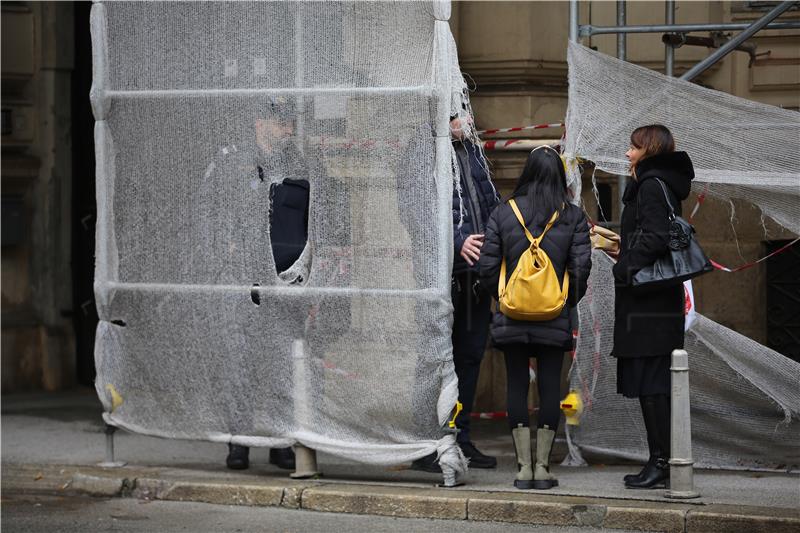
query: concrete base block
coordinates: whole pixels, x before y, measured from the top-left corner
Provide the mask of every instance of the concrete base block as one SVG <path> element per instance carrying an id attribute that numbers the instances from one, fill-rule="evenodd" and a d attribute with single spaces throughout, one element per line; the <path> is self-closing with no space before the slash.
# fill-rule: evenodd
<path id="1" fill-rule="evenodd" d="M 759 516 L 725 513 L 691 511 L 687 514 L 686 523 L 686 533 L 727 533 L 737 531 L 752 533 L 797 533 L 800 529 L 800 517 L 794 516 Z"/>
<path id="2" fill-rule="evenodd" d="M 250 486 L 238 484 L 212 484 L 177 482 L 163 495 L 162 499 L 166 500 L 199 502 L 228 505 L 269 506 L 280 506 L 283 499 L 284 488 L 280 487 Z"/>
<path id="3" fill-rule="evenodd" d="M 88 475 L 77 473 L 72 477 L 70 489 L 76 491 L 96 496 L 105 496 L 112 497 L 121 495 L 124 488 L 125 478 L 119 477 L 105 477 Z"/>
<path id="4" fill-rule="evenodd" d="M 467 519 L 467 495 L 458 496 L 442 491 L 399 488 L 384 489 L 377 487 L 349 485 L 331 485 L 323 487 L 305 489 L 302 495 L 302 509 L 342 513 L 367 514 L 402 517 L 448 519 Z"/>
<path id="5" fill-rule="evenodd" d="M 673 533 L 680 533 L 684 531 L 685 511 L 681 510 L 636 508 L 630 507 L 608 507 L 602 527 L 612 529 L 622 529 L 640 531 L 655 531 Z"/>
<path id="6" fill-rule="evenodd" d="M 531 499 L 512 499 L 507 495 L 503 495 L 496 498 L 469 498 L 468 515 L 470 520 L 507 522 L 533 524 L 567 526 L 576 526 L 580 524 L 573 511 L 573 505 L 563 503 L 535 501 Z"/>

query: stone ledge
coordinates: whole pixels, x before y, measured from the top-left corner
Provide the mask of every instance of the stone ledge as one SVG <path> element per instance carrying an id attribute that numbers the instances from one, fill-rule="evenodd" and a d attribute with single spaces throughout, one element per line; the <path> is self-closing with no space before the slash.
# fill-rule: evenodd
<path id="1" fill-rule="evenodd" d="M 228 505 L 267 506 L 281 506 L 285 489 L 281 487 L 212 483 L 183 482 L 179 481 L 172 484 L 159 499 L 177 501 L 189 501 Z"/>
<path id="2" fill-rule="evenodd" d="M 122 477 L 112 477 L 89 475 L 79 473 L 75 473 L 70 484 L 69 489 L 73 491 L 80 492 L 94 496 L 103 496 L 112 497 L 122 495 L 123 489 L 127 484 L 128 480 Z"/>
<path id="3" fill-rule="evenodd" d="M 674 509 L 655 509 L 628 507 L 614 507 L 608 507 L 602 527 L 612 529 L 622 529 L 642 531 L 656 531 L 674 533 L 682 533 L 685 528 L 685 511 Z"/>
<path id="4" fill-rule="evenodd" d="M 325 485 L 318 487 L 305 489 L 302 494 L 301 509 L 341 513 L 368 514 L 397 517 L 449 519 L 467 519 L 467 495 L 462 493 L 450 493 L 428 489 L 411 489 L 403 487 L 392 488 L 349 484 L 347 485 Z"/>
<path id="5" fill-rule="evenodd" d="M 229 505 L 270 506 L 331 512 L 403 517 L 505 522 L 538 525 L 576 526 L 678 533 L 745 531 L 779 533 L 800 531 L 800 511 L 795 509 L 717 504 L 702 505 L 685 503 L 614 499 L 521 492 L 492 492 L 472 490 L 455 490 L 360 483 L 327 482 L 322 480 L 304 482 L 282 479 L 146 467 L 111 469 L 89 466 L 3 464 L 3 492 L 53 493 L 76 492 L 95 496 L 188 501 Z"/>
<path id="6" fill-rule="evenodd" d="M 742 514 L 734 512 L 719 512 L 691 511 L 687 514 L 685 532 L 690 533 L 727 533 L 737 531 L 752 533 L 797 533 L 800 529 L 800 516 L 795 512 L 795 516 L 789 516 L 793 513 L 782 513 L 775 509 L 777 515 L 782 514 L 787 516 L 779 516 L 763 514 Z"/>

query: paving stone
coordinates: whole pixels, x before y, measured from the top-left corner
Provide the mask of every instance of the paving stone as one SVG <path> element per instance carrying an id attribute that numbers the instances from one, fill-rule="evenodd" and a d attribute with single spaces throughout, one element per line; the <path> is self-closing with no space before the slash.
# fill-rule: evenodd
<path id="1" fill-rule="evenodd" d="M 165 500 L 202 502 L 226 505 L 271 506 L 280 506 L 283 498 L 284 488 L 272 486 L 259 486 L 235 484 L 212 484 L 189 482 L 176 482 L 171 487 L 161 498 Z"/>
<path id="2" fill-rule="evenodd" d="M 686 523 L 686 533 L 725 533 L 736 532 L 759 533 L 800 533 L 800 518 L 791 516 L 783 516 L 749 515 L 734 513 L 726 513 L 695 511 L 690 511 L 687 516 Z"/>
<path id="3" fill-rule="evenodd" d="M 69 488 L 71 490 L 95 496 L 107 496 L 111 497 L 120 495 L 127 479 L 123 477 L 107 477 L 91 475 L 86 475 L 81 473 L 77 473 L 73 475 Z"/>
<path id="4" fill-rule="evenodd" d="M 616 507 L 608 507 L 605 519 L 601 527 L 612 529 L 623 529 L 641 531 L 653 531 L 673 533 L 680 533 L 684 531 L 685 525 L 685 511 L 676 509 L 658 508 Z"/>
<path id="5" fill-rule="evenodd" d="M 331 512 L 362 514 L 373 514 L 385 516 L 428 518 L 451 519 L 467 519 L 467 495 L 462 493 L 449 493 L 445 490 L 425 489 L 411 489 L 403 487 L 394 488 L 358 485 L 324 485 L 319 487 L 309 488 L 302 492 L 302 509 Z"/>
<path id="6" fill-rule="evenodd" d="M 492 497 L 470 497 L 468 503 L 468 516 L 470 520 L 511 522 L 518 523 L 569 526 L 578 525 L 578 520 L 575 515 L 572 504 L 547 501 L 539 501 L 528 498 L 517 498 L 515 494 Z"/>

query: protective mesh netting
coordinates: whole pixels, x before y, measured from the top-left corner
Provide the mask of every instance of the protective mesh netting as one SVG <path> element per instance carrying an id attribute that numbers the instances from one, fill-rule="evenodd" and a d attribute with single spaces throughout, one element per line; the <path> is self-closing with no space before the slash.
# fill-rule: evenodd
<path id="1" fill-rule="evenodd" d="M 459 471 L 465 463 L 451 434 L 442 429 L 458 397 L 450 341 L 451 199 L 454 175 L 448 125 L 450 113 L 468 108 L 449 24 L 450 2 L 375 2 L 137 3 L 95 3 L 91 17 L 94 69 L 92 100 L 96 121 L 98 220 L 95 294 L 100 318 L 96 339 L 97 388 L 109 423 L 146 434 L 263 446 L 284 446 L 299 442 L 312 448 L 365 462 L 398 464 L 439 450 L 445 470 Z M 289 270 L 277 276 L 270 240 L 280 238 L 281 227 L 270 228 L 270 186 L 287 178 L 309 180 L 308 246 Z M 290 131 L 269 125 L 292 123 Z"/>
<path id="2" fill-rule="evenodd" d="M 630 133 L 638 126 L 657 123 L 666 125 L 674 134 L 678 150 L 689 152 L 695 168 L 694 188 L 708 186 L 708 193 L 724 200 L 736 198 L 751 202 L 780 224 L 796 233 L 800 233 L 800 155 L 796 144 L 800 136 L 800 113 L 743 99 L 662 74 L 594 51 L 576 43 L 570 43 L 568 52 L 569 74 L 569 99 L 565 153 L 570 157 L 579 156 L 593 161 L 598 169 L 627 176 L 629 164 L 624 155 L 629 143 Z"/>
<path id="3" fill-rule="evenodd" d="M 695 186 L 723 199 L 740 198 L 751 202 L 776 221 L 796 233 L 800 230 L 800 158 L 796 144 L 800 134 L 800 114 L 720 93 L 600 54 L 572 42 L 569 49 L 569 101 L 566 154 L 593 161 L 600 169 L 626 175 L 628 164 L 624 157 L 632 130 L 644 124 L 663 123 L 673 131 L 679 149 L 689 152 L 695 164 Z M 689 353 L 693 449 L 695 462 L 702 467 L 783 468 L 800 465 L 800 364 L 700 315 L 686 335 L 686 349 Z M 628 458 L 644 459 L 647 446 L 638 402 L 616 394 L 616 360 L 609 356 L 613 345 L 614 299 L 610 259 L 602 252 L 595 252 L 588 293 L 579 306 L 580 329 L 570 386 L 581 392 L 585 409 L 579 426 L 568 428 L 571 452 L 566 464 L 583 464 L 581 450 Z"/>

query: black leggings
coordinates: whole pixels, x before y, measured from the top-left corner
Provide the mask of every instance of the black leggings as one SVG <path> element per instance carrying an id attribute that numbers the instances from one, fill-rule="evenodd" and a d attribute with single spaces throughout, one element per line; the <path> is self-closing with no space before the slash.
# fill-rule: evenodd
<path id="1" fill-rule="evenodd" d="M 537 357 L 537 373 L 536 380 L 540 402 L 538 418 L 538 427 L 547 426 L 554 431 L 557 429 L 560 418 L 560 403 L 561 397 L 560 384 L 564 350 L 555 347 L 531 344 L 503 346 L 507 373 L 507 406 L 509 425 L 512 430 L 520 424 L 526 428 L 530 425 L 528 408 L 529 372 L 529 357 Z"/>

